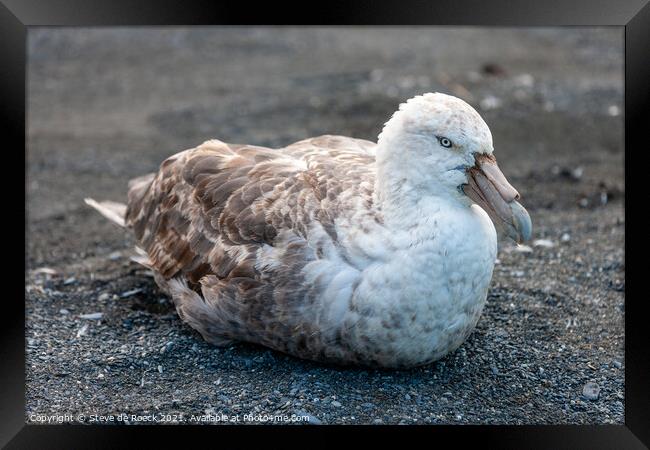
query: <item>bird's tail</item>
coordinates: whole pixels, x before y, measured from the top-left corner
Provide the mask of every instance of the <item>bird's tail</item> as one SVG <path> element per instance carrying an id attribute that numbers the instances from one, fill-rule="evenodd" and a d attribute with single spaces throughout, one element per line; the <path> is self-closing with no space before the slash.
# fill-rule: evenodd
<path id="1" fill-rule="evenodd" d="M 93 208 L 103 215 L 106 218 L 122 227 L 125 227 L 125 217 L 127 206 L 122 203 L 107 201 L 98 202 L 91 198 L 85 198 L 85 203 Z"/>

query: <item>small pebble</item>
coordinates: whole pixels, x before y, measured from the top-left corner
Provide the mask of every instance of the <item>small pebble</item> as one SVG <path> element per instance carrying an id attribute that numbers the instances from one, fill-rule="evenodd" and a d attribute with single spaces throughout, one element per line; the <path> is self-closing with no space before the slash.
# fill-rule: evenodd
<path id="1" fill-rule="evenodd" d="M 163 354 L 170 350 L 173 345 L 173 341 L 169 341 L 160 349 L 160 353 Z"/>
<path id="2" fill-rule="evenodd" d="M 572 239 L 571 238 L 570 234 L 566 233 L 563 233 L 560 239 L 563 242 L 568 242 Z"/>
<path id="3" fill-rule="evenodd" d="M 106 293 L 102 293 L 98 298 L 99 301 L 105 301 L 110 299 L 111 298 L 111 294 L 104 292 Z"/>
<path id="4" fill-rule="evenodd" d="M 126 298 L 136 294 L 142 292 L 142 289 L 138 288 L 132 290 L 126 291 L 120 294 L 120 298 Z"/>
<path id="5" fill-rule="evenodd" d="M 545 239 L 538 239 L 534 241 L 533 242 L 533 246 L 538 247 L 551 248 L 555 246 L 555 245 L 551 240 Z"/>
<path id="6" fill-rule="evenodd" d="M 517 85 L 525 87 L 532 87 L 534 84 L 534 77 L 530 74 L 524 73 L 513 78 L 513 80 Z"/>
<path id="7" fill-rule="evenodd" d="M 481 109 L 485 110 L 489 110 L 496 109 L 502 106 L 502 100 L 494 96 L 490 95 L 487 96 L 481 100 L 479 104 Z"/>
<path id="8" fill-rule="evenodd" d="M 616 360 L 615 360 L 611 363 L 618 369 L 620 369 L 622 367 L 622 363 L 620 361 Z"/>
<path id="9" fill-rule="evenodd" d="M 481 68 L 482 73 L 488 75 L 498 76 L 502 76 L 506 74 L 506 72 L 504 68 L 498 64 L 493 62 L 488 62 L 490 63 L 485 63 Z"/>
<path id="10" fill-rule="evenodd" d="M 600 392 L 600 388 L 596 383 L 592 382 L 588 382 L 588 383 L 584 385 L 583 389 L 582 394 L 585 399 L 593 401 L 598 400 Z"/>
<path id="11" fill-rule="evenodd" d="M 68 315 L 70 313 L 69 310 L 63 308 L 63 309 L 58 310 L 60 311 L 58 312 L 63 315 Z"/>
<path id="12" fill-rule="evenodd" d="M 75 283 L 77 278 L 71 277 L 65 280 L 63 284 L 65 285 L 69 285 Z"/>
<path id="13" fill-rule="evenodd" d="M 572 170 L 570 174 L 571 178 L 577 181 L 581 179 L 584 172 L 584 168 L 580 166 L 579 166 Z"/>
<path id="14" fill-rule="evenodd" d="M 530 253 L 534 250 L 529 246 L 524 244 L 520 245 L 518 245 L 512 249 L 516 252 L 525 253 Z"/>
<path id="15" fill-rule="evenodd" d="M 331 402 L 332 406 L 336 407 L 340 407 L 343 405 L 339 402 L 337 401 L 333 401 Z"/>
<path id="16" fill-rule="evenodd" d="M 88 324 L 85 324 L 77 331 L 76 336 L 78 338 L 83 336 L 87 334 L 88 326 Z"/>
<path id="17" fill-rule="evenodd" d="M 79 317 L 83 319 L 94 320 L 98 320 L 102 319 L 104 313 L 98 312 L 95 313 L 83 314 L 79 316 Z"/>
<path id="18" fill-rule="evenodd" d="M 44 267 L 36 269 L 32 273 L 36 275 L 40 274 L 51 275 L 56 275 L 58 272 L 55 270 L 51 268 L 47 267 Z"/>

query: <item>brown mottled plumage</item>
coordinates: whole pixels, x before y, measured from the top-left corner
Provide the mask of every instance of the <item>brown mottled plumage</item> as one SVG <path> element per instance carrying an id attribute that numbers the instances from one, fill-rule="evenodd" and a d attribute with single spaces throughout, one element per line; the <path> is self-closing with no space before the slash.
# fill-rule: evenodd
<path id="1" fill-rule="evenodd" d="M 376 145 L 368 141 L 334 136 L 322 136 L 294 143 L 281 152 L 261 147 L 229 144 L 214 140 L 170 157 L 162 163 L 159 172 L 131 181 L 124 224 L 133 228 L 138 244 L 148 256 L 146 263 L 154 272 L 161 288 L 172 295 L 181 317 L 199 331 L 207 341 L 221 345 L 232 339 L 254 342 L 304 357 L 314 358 L 314 352 L 328 352 L 310 317 L 297 314 L 316 293 L 299 274 L 306 263 L 322 257 L 322 248 L 308 246 L 307 229 L 314 220 L 322 227 L 329 245 L 338 243 L 332 216 L 345 200 L 337 197 L 346 190 L 349 208 L 361 198 L 368 208 L 372 202 L 373 155 L 369 151 Z M 275 247 L 279 233 L 283 242 L 292 241 L 259 271 L 258 253 L 265 246 Z M 170 288 L 169 279 L 187 280 L 191 292 L 178 282 Z"/>

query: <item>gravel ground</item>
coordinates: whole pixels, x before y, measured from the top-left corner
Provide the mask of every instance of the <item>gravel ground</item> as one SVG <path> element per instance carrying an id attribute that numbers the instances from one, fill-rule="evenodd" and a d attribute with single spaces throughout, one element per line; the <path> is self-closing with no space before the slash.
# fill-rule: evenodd
<path id="1" fill-rule="evenodd" d="M 83 415 L 87 423 L 96 415 L 133 414 L 130 423 L 147 423 L 148 417 L 191 424 L 196 419 L 237 419 L 244 424 L 280 416 L 318 424 L 439 424 L 588 424 L 624 422 L 624 207 L 622 101 L 623 28 L 503 29 L 417 27 L 374 29 L 244 28 L 30 29 L 28 79 L 28 245 L 26 281 L 27 422 L 41 422 L 51 414 Z M 160 293 L 146 271 L 127 258 L 132 254 L 133 238 L 83 205 L 83 196 L 124 201 L 127 179 L 156 169 L 164 157 L 213 137 L 236 143 L 284 145 L 308 136 L 330 133 L 373 139 L 400 102 L 417 93 L 437 90 L 458 95 L 473 104 L 491 127 L 501 168 L 520 193 L 533 221 L 535 241 L 527 249 L 502 244 L 486 308 L 475 332 L 458 351 L 431 365 L 403 372 L 334 367 L 299 360 L 255 345 L 213 348 L 178 318 L 169 299 Z"/>

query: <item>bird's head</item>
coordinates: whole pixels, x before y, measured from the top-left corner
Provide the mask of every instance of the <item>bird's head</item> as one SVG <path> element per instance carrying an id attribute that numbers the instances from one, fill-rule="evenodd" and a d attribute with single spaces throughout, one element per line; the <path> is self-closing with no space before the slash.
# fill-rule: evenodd
<path id="1" fill-rule="evenodd" d="M 386 124 L 379 137 L 377 153 L 377 165 L 391 171 L 393 178 L 425 192 L 441 195 L 450 195 L 465 203 L 476 203 L 486 211 L 496 225 L 518 243 L 528 240 L 531 236 L 532 226 L 528 213 L 518 202 L 520 195 L 508 181 L 499 168 L 493 153 L 493 143 L 490 129 L 475 109 L 459 98 L 441 93 L 428 93 L 413 98 L 400 105 L 399 109 Z"/>

